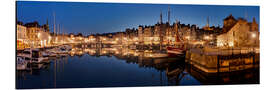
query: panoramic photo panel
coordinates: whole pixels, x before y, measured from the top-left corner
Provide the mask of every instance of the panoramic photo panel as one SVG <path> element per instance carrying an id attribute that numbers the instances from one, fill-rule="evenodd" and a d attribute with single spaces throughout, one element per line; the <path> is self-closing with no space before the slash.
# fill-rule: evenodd
<path id="1" fill-rule="evenodd" d="M 243 84 L 259 84 L 260 51 L 260 27 L 259 6 L 218 5 L 167 4 L 112 3 L 76 2 L 56 2 L 34 1 L 16 1 L 16 84 L 17 89 L 57 88 L 82 88 L 105 87 L 130 87 L 153 86 L 175 86 L 198 85 L 220 85 Z"/>

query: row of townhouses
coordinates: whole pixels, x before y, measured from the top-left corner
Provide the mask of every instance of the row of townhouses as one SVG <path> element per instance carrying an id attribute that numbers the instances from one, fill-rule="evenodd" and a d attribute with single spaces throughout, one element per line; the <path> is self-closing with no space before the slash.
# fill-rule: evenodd
<path id="1" fill-rule="evenodd" d="M 93 34 L 85 36 L 80 33 L 76 35 L 71 33 L 67 34 L 60 33 L 60 29 L 54 27 L 53 32 L 50 32 L 49 26 L 47 20 L 47 24 L 40 26 L 38 22 L 34 22 L 23 24 L 21 22 L 17 22 L 17 48 L 40 47 L 71 43 L 92 43 L 96 44 L 98 43 L 105 44 L 128 45 L 177 45 L 181 44 L 198 45 L 220 47 L 232 47 L 259 46 L 259 26 L 254 18 L 252 22 L 249 22 L 243 18 L 235 19 L 231 14 L 223 20 L 223 27 L 217 26 L 219 27 L 211 26 L 210 28 L 209 21 L 207 17 L 207 23 L 204 27 L 200 28 L 195 25 L 185 24 L 181 24 L 180 21 L 176 21 L 171 24 L 169 21 L 165 22 L 162 21 L 162 14 L 160 14 L 160 20 L 156 24 L 151 26 L 147 26 L 139 25 L 138 28 L 127 28 L 124 32 L 120 32 L 97 34 Z"/>

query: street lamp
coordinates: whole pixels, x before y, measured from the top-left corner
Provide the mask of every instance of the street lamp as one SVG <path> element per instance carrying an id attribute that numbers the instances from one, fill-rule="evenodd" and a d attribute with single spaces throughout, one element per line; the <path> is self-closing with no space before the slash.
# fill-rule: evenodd
<path id="1" fill-rule="evenodd" d="M 38 33 L 38 37 L 39 39 L 41 34 L 39 33 Z"/>
<path id="2" fill-rule="evenodd" d="M 252 33 L 251 36 L 252 38 L 256 38 L 256 33 Z"/>
<path id="3" fill-rule="evenodd" d="M 210 40 L 211 39 L 210 36 L 206 35 L 207 36 L 204 36 L 205 41 L 206 40 Z"/>
<path id="4" fill-rule="evenodd" d="M 188 36 L 184 37 L 188 40 L 190 39 L 190 36 Z"/>
<path id="5" fill-rule="evenodd" d="M 255 45 L 253 47 L 253 52 L 255 52 L 255 50 L 254 50 L 257 43 L 257 37 L 256 39 L 257 36 L 255 32 L 254 31 L 251 35 L 252 38 L 255 39 Z"/>

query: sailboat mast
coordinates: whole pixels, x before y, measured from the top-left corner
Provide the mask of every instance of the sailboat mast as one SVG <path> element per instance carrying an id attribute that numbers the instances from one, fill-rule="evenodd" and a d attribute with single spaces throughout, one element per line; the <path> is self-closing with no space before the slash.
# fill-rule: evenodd
<path id="1" fill-rule="evenodd" d="M 54 28 L 54 36 L 56 32 L 56 28 L 55 23 L 56 25 L 55 16 L 55 12 L 53 12 L 54 22 L 53 28 L 54 26 L 53 30 Z"/>

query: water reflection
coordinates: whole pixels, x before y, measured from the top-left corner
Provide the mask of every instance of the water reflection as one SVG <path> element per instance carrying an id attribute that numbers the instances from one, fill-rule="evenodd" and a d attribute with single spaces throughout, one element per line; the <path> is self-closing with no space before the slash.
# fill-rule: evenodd
<path id="1" fill-rule="evenodd" d="M 103 87 L 110 86 L 108 87 L 117 86 L 157 86 L 180 85 L 187 85 L 210 84 L 232 84 L 255 83 L 259 83 L 259 74 L 258 70 L 251 70 L 240 72 L 230 73 L 206 74 L 189 65 L 185 63 L 185 57 L 167 57 L 166 51 L 154 50 L 135 50 L 124 48 L 78 48 L 74 47 L 68 54 L 57 57 L 51 57 L 48 59 L 52 62 L 39 64 L 34 64 L 28 65 L 29 69 L 25 71 L 17 71 L 17 77 L 16 82 L 17 88 L 66 88 L 70 87 L 74 88 L 79 87 Z"/>
<path id="2" fill-rule="evenodd" d="M 88 48 L 84 49 L 80 48 L 74 48 L 70 53 L 71 56 L 76 56 L 80 57 L 84 54 L 88 54 L 88 55 L 97 57 L 104 56 L 111 57 L 113 56 L 117 58 L 117 60 L 123 60 L 128 64 L 135 64 L 139 65 L 140 68 L 153 68 L 160 72 L 160 81 L 164 81 L 162 79 L 162 73 L 164 72 L 166 76 L 168 81 L 168 85 L 179 85 L 179 83 L 183 77 L 188 73 L 183 70 L 185 70 L 185 66 L 184 57 L 178 57 L 168 58 L 166 55 L 168 54 L 164 51 L 156 50 L 133 50 L 125 48 L 102 48 L 98 49 L 94 48 Z M 162 82 L 160 82 L 161 84 L 162 86 Z"/>

